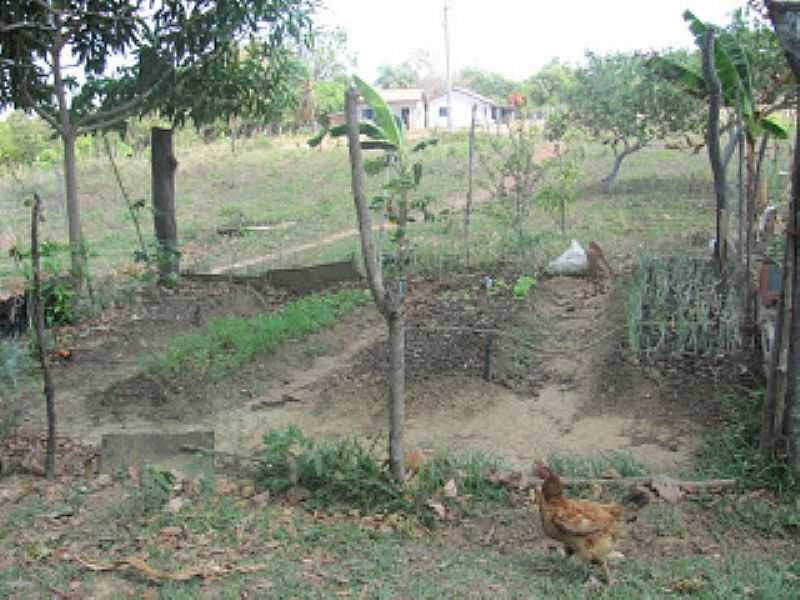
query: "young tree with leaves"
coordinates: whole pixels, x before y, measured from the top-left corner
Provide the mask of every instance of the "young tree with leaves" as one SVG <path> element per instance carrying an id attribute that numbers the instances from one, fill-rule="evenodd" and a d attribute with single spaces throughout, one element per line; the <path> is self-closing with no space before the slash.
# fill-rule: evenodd
<path id="1" fill-rule="evenodd" d="M 302 39 L 307 33 L 314 4 L 312 0 L 103 0 L 6 0 L 0 13 L 0 108 L 15 107 L 40 115 L 62 140 L 72 277 L 79 288 L 86 274 L 76 168 L 76 140 L 83 135 L 119 125 L 130 116 L 156 110 L 177 123 L 189 117 L 196 123 L 237 112 L 242 107 L 258 108 L 275 92 L 271 87 L 250 90 L 247 78 L 242 83 L 232 57 L 238 55 L 238 44 L 251 38 L 259 42 L 260 56 L 270 73 L 266 81 L 280 82 L 283 49 L 286 38 Z M 231 104 L 220 105 L 218 99 L 232 97 L 221 89 L 246 94 Z M 111 72 L 111 64 L 118 61 L 125 65 Z"/>
<path id="2" fill-rule="evenodd" d="M 347 134 L 351 167 L 352 189 L 359 228 L 363 257 L 369 285 L 375 303 L 386 321 L 389 333 L 390 361 L 388 377 L 390 394 L 389 463 L 393 478 L 398 481 L 404 481 L 405 367 L 405 315 L 404 304 L 407 291 L 407 264 L 409 260 L 409 245 L 408 228 L 413 210 L 419 211 L 427 221 L 431 216 L 427 209 L 427 200 L 416 195 L 423 173 L 423 162 L 413 160 L 413 155 L 436 143 L 436 139 L 428 139 L 412 144 L 405 138 L 401 122 L 375 90 L 358 77 L 354 77 L 354 87 L 349 88 L 345 97 L 346 123 L 319 134 L 308 143 L 315 147 L 327 134 L 336 137 Z M 389 177 L 384 186 L 384 194 L 376 200 L 395 227 L 391 239 L 394 249 L 392 258 L 393 268 L 385 270 L 382 252 L 374 238 L 365 186 L 365 168 L 361 150 L 380 150 L 384 154 L 370 161 L 370 171 L 375 173 L 389 169 Z M 359 122 L 357 111 L 359 96 L 373 109 L 374 122 Z"/>
<path id="3" fill-rule="evenodd" d="M 587 51 L 585 65 L 575 72 L 575 81 L 567 99 L 570 119 L 610 146 L 614 154 L 614 161 L 610 172 L 601 181 L 604 192 L 608 192 L 616 178 L 623 162 L 630 155 L 646 147 L 655 140 L 696 129 L 700 117 L 698 102 L 655 75 L 646 65 L 646 57 L 640 54 L 614 53 L 602 56 Z"/>

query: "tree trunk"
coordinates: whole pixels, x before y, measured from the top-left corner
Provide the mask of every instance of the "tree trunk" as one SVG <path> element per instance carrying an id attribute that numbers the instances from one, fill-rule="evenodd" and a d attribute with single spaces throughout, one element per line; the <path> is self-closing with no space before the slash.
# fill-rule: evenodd
<path id="1" fill-rule="evenodd" d="M 797 232 L 800 220 L 800 100 L 796 109 L 796 128 L 797 134 L 792 172 L 792 186 L 790 212 L 790 225 L 787 231 L 786 241 L 787 249 L 787 262 L 784 268 L 789 270 L 791 283 L 791 308 L 788 314 L 790 318 L 788 353 L 786 373 L 785 394 L 782 432 L 788 442 L 789 455 L 793 471 L 800 475 L 800 404 L 797 400 L 797 378 L 800 373 L 800 320 L 796 311 L 800 305 L 800 269 L 797 262 L 800 257 L 800 237 Z"/>
<path id="2" fill-rule="evenodd" d="M 51 480 L 55 479 L 56 420 L 55 409 L 54 388 L 47 360 L 48 351 L 45 333 L 44 302 L 41 285 L 40 262 L 38 224 L 41 218 L 41 201 L 38 194 L 34 194 L 31 222 L 31 251 L 33 278 L 34 320 L 39 361 L 42 369 L 46 404 L 47 428 L 47 440 L 45 464 L 45 472 L 47 479 Z"/>
<path id="3" fill-rule="evenodd" d="M 714 30 L 710 28 L 706 31 L 703 52 L 703 72 L 709 92 L 708 101 L 707 144 L 708 153 L 714 179 L 714 185 L 716 200 L 716 233 L 714 253 L 721 273 L 725 268 L 727 261 L 727 216 L 725 172 L 721 155 L 719 132 L 719 119 L 722 96 L 721 84 L 716 72 L 714 61 Z"/>
<path id="4" fill-rule="evenodd" d="M 737 117 L 738 141 L 737 146 L 738 150 L 737 171 L 738 218 L 737 229 L 737 262 L 739 270 L 741 271 L 743 262 L 744 238 L 744 217 L 746 201 L 746 197 L 744 185 L 744 164 L 745 146 L 741 115 L 737 109 Z"/>
<path id="5" fill-rule="evenodd" d="M 759 441 L 762 452 L 771 457 L 786 450 L 781 443 L 785 429 L 786 404 L 788 393 L 788 349 L 793 319 L 791 307 L 792 301 L 797 248 L 788 235 L 784 248 L 784 257 L 782 273 L 782 283 L 775 328 L 775 333 L 767 377 L 767 388 L 763 405 Z M 788 229 L 795 232 L 798 224 L 797 213 L 797 170 L 800 160 L 795 149 L 795 162 L 792 169 L 791 192 Z M 800 120 L 796 127 L 796 139 L 800 143 Z M 800 111 L 796 114 L 800 119 Z"/>
<path id="6" fill-rule="evenodd" d="M 624 142 L 625 147 L 621 153 L 615 155 L 615 159 L 610 173 L 601 180 L 601 187 L 602 193 L 607 194 L 610 192 L 610 188 L 617 177 L 624 159 L 645 147 L 645 144 L 638 142 L 631 147 L 627 141 Z"/>
<path id="7" fill-rule="evenodd" d="M 795 105 L 796 135 L 792 173 L 789 225 L 786 230 L 784 272 L 784 287 L 781 293 L 780 316 L 785 321 L 781 325 L 781 331 L 789 334 L 785 379 L 786 393 L 782 397 L 784 401 L 782 416 L 783 429 L 774 431 L 773 436 L 781 432 L 786 435 L 791 465 L 796 474 L 800 474 L 800 411 L 800 402 L 796 401 L 796 380 L 800 366 L 800 320 L 797 313 L 800 302 L 800 271 L 798 264 L 800 249 L 800 237 L 797 230 L 800 225 L 800 97 Z M 774 1 L 767 4 L 769 14 L 787 59 L 792 69 L 796 84 L 800 84 L 800 6 L 795 2 L 780 2 Z M 781 353 L 778 347 L 774 360 L 780 361 Z"/>
<path id="8" fill-rule="evenodd" d="M 743 336 L 746 346 L 750 346 L 752 342 L 753 326 L 753 315 L 754 307 L 752 289 L 752 257 L 755 190 L 755 141 L 751 132 L 745 131 L 746 149 L 746 195 L 745 218 L 744 278 L 742 292 L 744 296 L 744 311 L 742 327 Z"/>
<path id="9" fill-rule="evenodd" d="M 390 314 L 388 319 L 390 352 L 390 438 L 389 442 L 390 468 L 393 478 L 397 481 L 403 481 L 405 477 L 404 466 L 405 383 L 405 319 L 403 310 L 401 305 L 397 311 Z"/>
<path id="10" fill-rule="evenodd" d="M 74 288 L 78 291 L 82 290 L 86 275 L 86 259 L 83 242 L 79 201 L 77 187 L 76 162 L 76 134 L 70 129 L 64 132 L 62 138 L 64 149 L 64 159 L 65 189 L 71 261 L 71 276 Z"/>
<path id="11" fill-rule="evenodd" d="M 464 235 L 465 263 L 468 270 L 470 266 L 470 225 L 473 195 L 473 176 L 474 162 L 475 140 L 475 130 L 477 105 L 473 104 L 471 112 L 471 120 L 469 137 L 468 160 L 468 187 L 464 215 Z"/>
<path id="12" fill-rule="evenodd" d="M 173 154 L 173 130 L 153 127 L 151 131 L 151 158 L 152 200 L 155 231 L 158 247 L 159 281 L 163 284 L 173 285 L 177 280 L 179 273 L 179 255 L 177 240 L 177 229 L 175 211 L 175 174 L 178 163 Z"/>
<path id="13" fill-rule="evenodd" d="M 373 236 L 370 215 L 365 192 L 365 177 L 360 143 L 357 110 L 358 92 L 351 87 L 345 94 L 345 108 L 349 154 L 351 166 L 351 182 L 368 282 L 375 304 L 386 320 L 389 331 L 390 357 L 389 383 L 390 387 L 390 419 L 389 452 L 391 474 L 396 481 L 401 482 L 405 479 L 404 460 L 405 364 L 405 321 L 402 307 L 405 281 L 401 279 L 399 292 L 395 298 L 385 292 L 382 269 Z M 402 240 L 397 262 L 403 269 L 404 251 Z"/>

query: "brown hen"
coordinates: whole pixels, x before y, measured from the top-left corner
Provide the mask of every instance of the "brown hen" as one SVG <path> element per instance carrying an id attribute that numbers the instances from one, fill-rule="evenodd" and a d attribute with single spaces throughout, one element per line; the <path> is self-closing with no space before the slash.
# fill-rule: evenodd
<path id="1" fill-rule="evenodd" d="M 607 582 L 611 584 L 611 576 L 607 561 L 607 557 L 613 550 L 620 533 L 620 522 L 624 509 L 620 504 L 602 504 L 589 501 L 566 498 L 562 492 L 562 483 L 558 475 L 542 463 L 538 463 L 535 468 L 537 474 L 544 482 L 542 487 L 535 490 L 544 531 L 547 536 L 562 543 L 568 555 L 574 554 L 586 562 L 600 565 L 603 569 Z"/>

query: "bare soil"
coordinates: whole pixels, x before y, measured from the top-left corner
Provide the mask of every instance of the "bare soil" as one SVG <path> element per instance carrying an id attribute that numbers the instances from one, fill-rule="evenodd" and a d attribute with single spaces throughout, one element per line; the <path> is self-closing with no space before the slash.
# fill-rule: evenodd
<path id="1" fill-rule="evenodd" d="M 553 452 L 579 454 L 624 450 L 656 472 L 679 472 L 689 466 L 705 422 L 714 418 L 713 386 L 707 375 L 640 367 L 625 359 L 622 303 L 606 285 L 578 278 L 554 278 L 542 281 L 523 300 L 512 297 L 514 273 L 491 273 L 511 284 L 487 295 L 482 274 L 453 274 L 446 282 L 419 280 L 410 285 L 408 301 L 407 375 L 407 443 L 424 449 L 481 450 L 503 457 L 513 466 L 524 466 Z M 290 298 L 277 290 L 232 284 L 184 282 L 174 290 L 149 288 L 137 304 L 110 312 L 97 321 L 58 333 L 58 347 L 72 352 L 69 360 L 54 358 L 60 434 L 90 446 L 98 444 L 103 433 L 126 431 L 181 431 L 210 428 L 216 432 L 217 445 L 221 450 L 247 451 L 258 445 L 265 431 L 293 423 L 310 435 L 384 438 L 387 425 L 385 372 L 387 367 L 386 328 L 380 315 L 371 306 L 358 310 L 332 328 L 287 345 L 275 354 L 265 355 L 229 379 L 219 382 L 196 381 L 190 376 L 173 381 L 152 378 L 139 369 L 140 354 L 163 350 L 174 335 L 203 330 L 211 317 L 232 314 L 247 316 L 277 308 Z M 30 414 L 22 430 L 42 432 L 43 414 Z"/>

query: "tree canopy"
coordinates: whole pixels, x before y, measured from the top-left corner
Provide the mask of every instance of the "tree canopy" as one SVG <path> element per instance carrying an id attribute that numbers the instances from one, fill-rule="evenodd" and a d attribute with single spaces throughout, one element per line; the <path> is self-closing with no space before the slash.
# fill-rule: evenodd
<path id="1" fill-rule="evenodd" d="M 177 124 L 190 119 L 196 124 L 243 113 L 271 111 L 274 100 L 285 94 L 285 66 L 290 64 L 285 46 L 290 39 L 301 43 L 309 36 L 314 0 L 70 0 L 2 0 L 0 14 L 0 108 L 17 108 L 35 112 L 55 130 L 64 143 L 64 169 L 73 279 L 82 286 L 85 264 L 75 168 L 75 141 L 79 135 L 119 125 L 130 116 L 156 110 Z M 244 61 L 239 50 L 245 43 L 249 47 Z"/>
<path id="2" fill-rule="evenodd" d="M 614 53 L 602 56 L 587 51 L 585 65 L 575 71 L 575 84 L 568 96 L 569 116 L 593 135 L 611 146 L 616 156 L 612 170 L 603 180 L 605 190 L 613 182 L 625 157 L 645 147 L 655 139 L 661 139 L 669 135 L 697 129 L 702 118 L 702 103 L 659 77 L 646 66 L 646 56 L 635 53 Z"/>
<path id="3" fill-rule="evenodd" d="M 502 103 L 507 103 L 510 95 L 519 88 L 518 84 L 499 73 L 492 71 L 486 71 L 475 68 L 463 68 L 456 78 L 455 85 L 466 88 L 477 93 Z"/>

